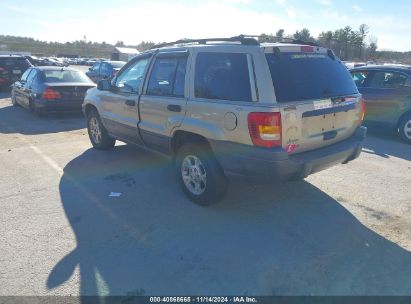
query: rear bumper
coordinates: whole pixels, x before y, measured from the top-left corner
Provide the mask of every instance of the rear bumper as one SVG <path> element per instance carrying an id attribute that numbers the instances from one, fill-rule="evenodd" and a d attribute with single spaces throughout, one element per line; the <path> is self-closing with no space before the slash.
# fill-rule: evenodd
<path id="1" fill-rule="evenodd" d="M 366 136 L 367 129 L 361 126 L 350 138 L 330 146 L 311 151 L 289 156 L 283 149 L 267 149 L 244 145 L 225 142 L 215 141 L 211 142 L 213 150 L 219 162 L 226 173 L 243 176 L 261 182 L 282 181 L 305 178 L 309 175 L 328 168 L 337 164 L 346 163 L 355 159 L 360 155 L 362 148 L 362 143 Z"/>
<path id="2" fill-rule="evenodd" d="M 39 99 L 35 101 L 36 112 L 43 114 L 50 113 L 62 113 L 60 112 L 69 113 L 81 113 L 82 109 L 83 99 L 78 100 L 62 101 L 61 100 L 51 101 Z"/>

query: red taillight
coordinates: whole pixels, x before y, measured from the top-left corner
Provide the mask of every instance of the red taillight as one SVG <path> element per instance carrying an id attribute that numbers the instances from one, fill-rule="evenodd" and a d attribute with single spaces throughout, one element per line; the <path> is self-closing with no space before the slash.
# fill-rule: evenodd
<path id="1" fill-rule="evenodd" d="M 301 49 L 300 47 L 301 52 L 314 52 L 314 47 L 310 46 L 301 46 Z"/>
<path id="2" fill-rule="evenodd" d="M 55 99 L 59 99 L 61 98 L 61 94 L 60 93 L 56 91 L 51 88 L 47 88 L 43 93 L 42 95 L 42 99 L 48 100 Z"/>
<path id="3" fill-rule="evenodd" d="M 363 99 L 361 99 L 360 104 L 360 108 L 361 110 L 360 115 L 359 126 L 361 126 L 364 120 L 366 112 L 366 107 L 365 100 Z"/>
<path id="4" fill-rule="evenodd" d="M 253 112 L 248 115 L 248 125 L 249 131 L 253 144 L 257 146 L 269 148 L 274 147 L 279 147 L 282 145 L 281 134 L 281 115 L 279 112 L 271 113 L 267 113 Z"/>

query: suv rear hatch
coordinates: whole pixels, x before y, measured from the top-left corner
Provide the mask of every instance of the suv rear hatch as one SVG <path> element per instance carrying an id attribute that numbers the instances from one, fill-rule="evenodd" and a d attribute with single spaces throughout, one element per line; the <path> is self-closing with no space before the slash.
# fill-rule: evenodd
<path id="1" fill-rule="evenodd" d="M 23 57 L 20 57 L 10 56 L 8 57 L 0 57 L 0 77 L 1 77 L 11 83 L 20 79 L 21 76 L 31 65 L 27 59 Z"/>
<path id="2" fill-rule="evenodd" d="M 362 119 L 362 112 L 361 97 L 345 65 L 329 50 L 324 48 L 304 45 L 282 45 L 273 47 L 265 47 L 265 54 L 269 67 L 275 91 L 276 100 L 280 108 L 282 124 L 282 146 L 291 154 L 312 150 L 330 145 L 350 137 L 355 131 Z"/>

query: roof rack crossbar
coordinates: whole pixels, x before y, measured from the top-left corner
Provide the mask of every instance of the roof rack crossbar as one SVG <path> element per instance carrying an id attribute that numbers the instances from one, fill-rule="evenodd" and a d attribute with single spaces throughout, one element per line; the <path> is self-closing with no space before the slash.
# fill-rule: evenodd
<path id="1" fill-rule="evenodd" d="M 225 38 L 214 38 L 192 39 L 181 39 L 173 42 L 165 43 L 155 45 L 150 49 L 160 48 L 168 46 L 182 45 L 187 44 L 192 44 L 196 43 L 201 44 L 206 44 L 209 42 L 239 42 L 244 45 L 259 45 L 260 43 L 257 38 L 265 38 L 265 36 L 259 35 L 245 35 L 243 34 L 241 35 Z M 305 41 L 297 39 L 287 37 L 283 37 L 273 36 L 274 40 L 273 42 L 282 43 L 299 44 L 303 44 L 318 47 L 321 45 L 311 41 Z"/>
<path id="2" fill-rule="evenodd" d="M 289 37 L 270 36 L 256 35 L 240 35 L 242 36 L 256 38 L 266 38 L 268 37 L 275 40 L 272 42 L 281 43 L 300 44 L 301 44 L 320 47 L 318 46 L 321 46 L 317 43 L 312 41 L 306 41 Z"/>
<path id="3" fill-rule="evenodd" d="M 254 37 L 242 35 L 238 35 L 240 36 L 236 36 L 227 38 L 214 38 L 192 39 L 181 39 L 173 42 L 165 43 L 158 44 L 153 46 L 152 49 L 164 47 L 168 46 L 172 46 L 182 44 L 192 44 L 196 43 L 201 44 L 206 44 L 209 42 L 239 42 L 244 45 L 259 45 L 259 42 Z"/>

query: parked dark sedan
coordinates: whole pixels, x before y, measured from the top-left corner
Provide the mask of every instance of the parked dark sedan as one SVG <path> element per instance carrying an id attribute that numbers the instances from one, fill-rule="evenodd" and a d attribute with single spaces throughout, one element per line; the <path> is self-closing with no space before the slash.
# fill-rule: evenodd
<path id="1" fill-rule="evenodd" d="M 20 105 L 39 115 L 54 112 L 81 112 L 81 107 L 87 90 L 96 86 L 84 73 L 75 69 L 56 67 L 32 67 L 23 74 L 20 80 L 13 84 L 12 89 L 11 97 L 13 105 Z"/>
<path id="2" fill-rule="evenodd" d="M 28 60 L 24 56 L 8 55 L 0 55 L 0 90 L 5 89 L 9 89 L 11 84 L 18 80 L 27 69 L 32 66 Z"/>
<path id="3" fill-rule="evenodd" d="M 380 66 L 374 65 L 372 66 L 365 66 L 352 69 L 350 71 L 355 82 L 366 103 L 366 112 L 365 121 L 369 123 L 388 126 L 393 128 L 399 133 L 400 137 L 411 144 L 411 66 Z"/>
<path id="4" fill-rule="evenodd" d="M 126 63 L 127 62 L 119 61 L 99 61 L 94 64 L 89 70 L 86 74 L 91 79 L 96 83 L 103 79 L 110 79 L 115 76 L 118 72 Z"/>

